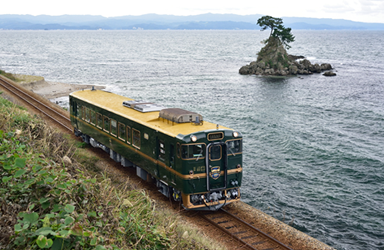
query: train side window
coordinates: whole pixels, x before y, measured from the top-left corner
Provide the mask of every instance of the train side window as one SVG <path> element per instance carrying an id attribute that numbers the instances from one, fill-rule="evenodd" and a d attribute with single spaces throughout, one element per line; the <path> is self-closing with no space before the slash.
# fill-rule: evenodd
<path id="1" fill-rule="evenodd" d="M 130 144 L 131 144 L 131 140 L 132 134 L 131 133 L 131 129 L 128 125 L 126 128 L 127 139 L 127 143 Z"/>
<path id="2" fill-rule="evenodd" d="M 90 121 L 94 126 L 96 123 L 96 115 L 95 111 L 91 110 L 90 111 L 90 115 L 91 121 Z"/>
<path id="3" fill-rule="evenodd" d="M 119 122 L 118 125 L 118 135 L 119 139 L 123 140 L 124 142 L 126 139 L 125 140 L 126 136 L 126 129 L 125 125 Z"/>
<path id="4" fill-rule="evenodd" d="M 104 119 L 104 127 L 103 127 L 106 132 L 109 132 L 110 130 L 110 118 L 105 116 L 104 117 L 103 121 Z"/>
<path id="5" fill-rule="evenodd" d="M 227 144 L 228 153 L 229 155 L 232 154 L 232 155 L 234 154 L 241 153 L 242 151 L 242 141 L 240 140 L 231 140 L 233 141 L 228 141 Z"/>
<path id="6" fill-rule="evenodd" d="M 140 149 L 141 143 L 140 131 L 136 130 L 137 129 L 132 129 L 132 145 Z"/>
<path id="7" fill-rule="evenodd" d="M 85 120 L 88 122 L 90 122 L 90 110 L 87 108 L 85 108 Z"/>
<path id="8" fill-rule="evenodd" d="M 82 109 L 82 113 L 81 111 L 82 115 L 81 117 L 84 121 L 85 119 L 85 109 L 86 109 L 83 105 Z"/>
<path id="9" fill-rule="evenodd" d="M 165 160 L 165 156 L 166 152 L 165 151 L 165 146 L 164 142 L 159 140 L 159 158 L 163 160 Z"/>
<path id="10" fill-rule="evenodd" d="M 82 116 L 82 108 L 79 104 L 77 107 L 77 114 L 78 118 L 81 118 Z"/>
<path id="11" fill-rule="evenodd" d="M 101 114 L 99 113 L 96 114 L 97 118 L 97 128 L 98 126 L 101 130 L 103 127 L 103 118 Z"/>
<path id="12" fill-rule="evenodd" d="M 115 136 L 117 136 L 117 124 L 116 120 L 112 119 L 110 121 L 111 130 L 111 134 Z"/>

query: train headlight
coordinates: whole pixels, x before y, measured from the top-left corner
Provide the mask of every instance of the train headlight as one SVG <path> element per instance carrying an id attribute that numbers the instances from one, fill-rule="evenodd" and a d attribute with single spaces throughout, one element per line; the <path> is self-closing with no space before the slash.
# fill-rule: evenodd
<path id="1" fill-rule="evenodd" d="M 192 142 L 196 142 L 197 141 L 197 137 L 194 135 L 193 135 L 190 137 Z"/>
<path id="2" fill-rule="evenodd" d="M 233 137 L 236 138 L 239 136 L 239 133 L 235 131 L 233 133 Z"/>

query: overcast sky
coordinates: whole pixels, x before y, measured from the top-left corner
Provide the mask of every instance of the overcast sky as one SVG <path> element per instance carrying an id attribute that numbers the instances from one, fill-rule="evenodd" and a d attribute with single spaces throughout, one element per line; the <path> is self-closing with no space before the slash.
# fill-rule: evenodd
<path id="1" fill-rule="evenodd" d="M 323 18 L 344 19 L 356 21 L 384 23 L 384 0 L 321 0 L 317 1 L 299 0 L 244 0 L 240 1 L 212 0 L 194 0 L 190 1 L 176 0 L 140 0 L 136 1 L 128 0 L 110 0 L 106 1 L 84 0 L 67 0 L 63 1 L 41 0 L 3 0 L 0 6 L 0 14 L 24 14 L 39 15 L 44 14 L 49 15 L 80 14 L 101 15 L 107 17 L 130 15 L 139 15 L 153 13 L 160 14 L 183 15 L 192 15 L 208 13 L 227 13 L 243 15 L 255 14 L 270 15 L 276 17 L 310 17 Z"/>

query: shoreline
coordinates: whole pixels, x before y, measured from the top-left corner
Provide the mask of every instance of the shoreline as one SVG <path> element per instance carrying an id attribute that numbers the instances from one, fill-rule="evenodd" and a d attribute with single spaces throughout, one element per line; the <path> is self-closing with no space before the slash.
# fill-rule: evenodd
<path id="1" fill-rule="evenodd" d="M 107 87 L 105 86 L 92 85 L 88 84 L 86 85 L 74 84 L 70 84 L 58 82 L 45 81 L 44 79 L 42 80 L 33 82 L 25 83 L 19 83 L 20 85 L 29 90 L 47 99 L 53 99 L 66 96 L 75 91 L 95 87 L 95 89 L 104 89 Z"/>

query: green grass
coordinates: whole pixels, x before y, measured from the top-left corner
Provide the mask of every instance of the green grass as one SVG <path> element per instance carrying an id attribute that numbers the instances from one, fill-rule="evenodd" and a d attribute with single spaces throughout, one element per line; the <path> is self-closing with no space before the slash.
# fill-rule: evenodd
<path id="1" fill-rule="evenodd" d="M 17 81 L 17 79 L 13 74 L 9 73 L 6 72 L 0 69 L 0 75 L 4 75 L 3 76 L 8 78 L 9 79 L 14 80 L 12 81 Z"/>
<path id="2" fill-rule="evenodd" d="M 98 159 L 93 156 L 88 156 L 82 144 L 70 142 L 67 136 L 55 131 L 38 118 L 29 114 L 23 109 L 7 101 L 0 96 L 0 203 L 2 224 L 0 226 L 0 249 L 157 249 L 223 249 L 220 245 L 207 239 L 197 230 L 182 222 L 180 218 L 171 211 L 156 209 L 155 202 L 146 195 L 145 191 L 132 189 L 128 182 L 120 183 L 95 170 Z M 72 164 L 66 165 L 62 162 L 65 155 L 71 159 Z"/>

